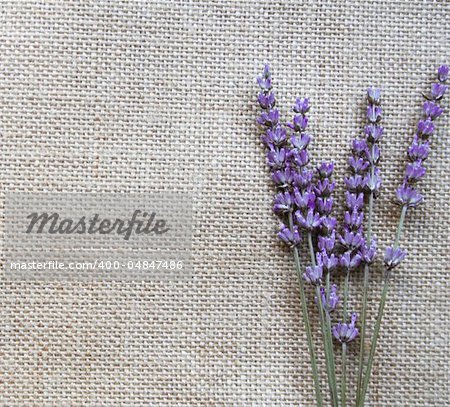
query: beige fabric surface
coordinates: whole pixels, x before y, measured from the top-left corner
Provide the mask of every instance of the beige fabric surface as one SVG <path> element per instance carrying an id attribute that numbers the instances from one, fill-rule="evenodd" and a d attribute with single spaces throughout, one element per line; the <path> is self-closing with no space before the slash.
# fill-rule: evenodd
<path id="1" fill-rule="evenodd" d="M 4 406 L 50 405 L 244 406 L 314 405 L 309 360 L 291 257 L 273 237 L 277 223 L 270 211 L 272 192 L 255 121 L 257 115 L 255 78 L 265 61 L 272 63 L 275 86 L 285 119 L 295 96 L 309 96 L 313 104 L 309 120 L 315 139 L 311 151 L 315 159 L 335 159 L 339 176 L 343 175 L 350 140 L 363 126 L 365 88 L 372 83 L 382 87 L 386 135 L 382 144 L 383 193 L 376 203 L 375 231 L 383 248 L 392 240 L 399 211 L 392 201 L 404 167 L 404 154 L 420 112 L 421 92 L 427 90 L 439 64 L 450 61 L 449 1 L 284 1 L 213 0 L 207 1 L 1 1 L 0 10 L 1 202 L 7 191 L 148 192 L 162 190 L 194 192 L 194 278 L 188 282 L 40 283 L 0 281 L 0 404 Z M 403 243 L 411 254 L 395 274 L 388 302 L 369 397 L 369 406 L 450 406 L 449 343 L 450 318 L 448 249 L 449 199 L 449 99 L 444 102 L 447 113 L 439 122 L 423 187 L 427 202 L 408 216 Z M 369 315 L 373 322 L 380 290 L 381 267 L 376 267 L 371 286 Z M 361 275 L 353 276 L 352 305 L 360 302 Z M 350 346 L 350 381 L 354 381 L 357 344 Z"/>

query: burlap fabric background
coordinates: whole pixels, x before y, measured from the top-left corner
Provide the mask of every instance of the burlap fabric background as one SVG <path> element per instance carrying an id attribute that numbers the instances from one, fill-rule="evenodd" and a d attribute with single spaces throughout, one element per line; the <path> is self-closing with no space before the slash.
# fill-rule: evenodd
<path id="1" fill-rule="evenodd" d="M 335 159 L 340 177 L 344 172 L 349 141 L 363 126 L 365 88 L 371 83 L 383 87 L 386 135 L 383 141 L 383 192 L 376 204 L 376 231 L 382 248 L 393 238 L 398 211 L 391 199 L 404 167 L 404 151 L 411 139 L 422 101 L 420 92 L 427 90 L 439 63 L 450 62 L 450 3 L 446 1 L 214 1 L 84 1 L 80 2 L 2 1 L 0 17 L 1 191 L 28 191 L 149 192 L 159 190 L 189 191 L 195 193 L 194 278 L 189 282 L 43 283 L 1 283 L 0 326 L 0 403 L 5 406 L 46 405 L 252 406 L 313 405 L 309 360 L 300 312 L 297 283 L 290 257 L 272 235 L 277 223 L 270 210 L 272 192 L 258 139 L 255 77 L 266 60 L 272 64 L 276 89 L 286 119 L 295 95 L 309 96 L 313 104 L 310 121 L 315 140 L 311 151 L 316 159 Z M 449 406 L 449 332 L 450 326 L 448 264 L 449 180 L 449 113 L 441 120 L 428 165 L 429 172 L 422 186 L 427 202 L 408 216 L 403 243 L 411 254 L 396 274 L 388 304 L 370 394 L 370 406 Z M 379 284 L 372 285 L 370 316 L 374 317 Z M 352 300 L 359 301 L 360 276 L 353 277 Z M 357 344 L 353 344 L 350 364 L 355 365 Z M 379 283 L 380 267 L 372 277 Z"/>

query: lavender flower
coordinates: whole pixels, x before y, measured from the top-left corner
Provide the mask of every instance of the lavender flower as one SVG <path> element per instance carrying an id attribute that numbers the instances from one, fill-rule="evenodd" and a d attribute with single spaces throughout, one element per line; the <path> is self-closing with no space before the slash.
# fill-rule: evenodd
<path id="1" fill-rule="evenodd" d="M 298 225 L 307 230 L 311 231 L 315 229 L 321 225 L 321 218 L 319 214 L 314 211 L 314 209 L 310 208 L 307 212 L 305 216 L 299 210 L 295 212 L 295 219 Z"/>
<path id="2" fill-rule="evenodd" d="M 396 267 L 399 263 L 405 259 L 406 255 L 406 251 L 398 247 L 396 248 L 388 246 L 386 249 L 384 261 L 386 266 L 388 269 L 392 269 Z"/>
<path id="3" fill-rule="evenodd" d="M 412 143 L 408 150 L 408 159 L 411 161 L 406 166 L 404 179 L 401 186 L 397 190 L 396 194 L 398 203 L 402 206 L 409 208 L 418 206 L 423 199 L 422 195 L 415 189 L 415 185 L 419 180 L 425 176 L 426 170 L 423 164 L 428 157 L 430 146 L 428 139 L 434 134 L 435 130 L 434 120 L 442 114 L 443 110 L 437 103 L 444 95 L 448 88 L 444 84 L 448 78 L 449 66 L 443 65 L 438 69 L 437 76 L 438 82 L 433 84 L 431 90 L 431 96 L 426 96 L 428 100 L 423 104 L 422 109 L 425 119 L 418 121 L 417 130 Z"/>
<path id="4" fill-rule="evenodd" d="M 340 300 L 340 296 L 338 295 L 338 291 L 337 287 L 334 283 L 330 288 L 330 291 L 327 299 L 327 296 L 325 288 L 323 287 L 320 288 L 322 303 L 323 309 L 327 312 L 329 313 L 335 310 Z M 315 302 L 318 303 L 318 299 L 316 295 L 315 298 Z"/>
<path id="5" fill-rule="evenodd" d="M 406 184 L 404 184 L 397 189 L 397 202 L 403 206 L 412 207 L 416 207 L 422 201 L 423 197 L 422 195 L 418 193 L 415 189 L 411 187 Z"/>
<path id="6" fill-rule="evenodd" d="M 449 67 L 445 65 L 443 65 L 438 68 L 438 80 L 441 82 L 446 82 L 448 78 L 449 71 Z"/>
<path id="7" fill-rule="evenodd" d="M 308 267 L 307 266 L 306 271 L 303 275 L 304 280 L 314 285 L 320 285 L 322 280 L 323 274 L 323 269 L 322 265 L 316 265 L 318 266 L 314 266 Z"/>
<path id="8" fill-rule="evenodd" d="M 352 251 L 346 251 L 340 258 L 339 263 L 342 267 L 350 271 L 356 269 L 361 264 L 362 258 L 361 254 L 357 252 L 357 253 L 352 255 Z"/>
<path id="9" fill-rule="evenodd" d="M 358 336 L 359 330 L 355 327 L 356 323 L 357 317 L 356 313 L 353 313 L 351 317 L 351 323 L 343 323 L 339 322 L 336 326 L 333 327 L 332 332 L 334 336 L 339 342 L 343 343 L 347 343 L 352 341 Z"/>
<path id="10" fill-rule="evenodd" d="M 274 212 L 279 213 L 284 213 L 291 212 L 293 208 L 293 201 L 291 193 L 286 191 L 287 192 L 281 192 L 276 195 L 274 201 L 274 206 L 273 208 Z"/>
<path id="11" fill-rule="evenodd" d="M 294 226 L 292 231 L 287 227 L 284 225 L 282 225 L 280 230 L 278 233 L 278 237 L 285 243 L 291 247 L 297 246 L 299 245 L 301 241 L 301 237 L 297 227 Z"/>

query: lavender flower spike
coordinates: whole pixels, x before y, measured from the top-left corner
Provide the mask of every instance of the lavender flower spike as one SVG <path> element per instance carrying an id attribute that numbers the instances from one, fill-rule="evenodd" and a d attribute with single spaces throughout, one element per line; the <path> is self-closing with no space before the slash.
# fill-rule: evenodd
<path id="1" fill-rule="evenodd" d="M 360 369 L 360 379 L 358 383 L 357 398 L 356 407 L 363 407 L 371 375 L 372 366 L 377 344 L 378 337 L 388 291 L 391 271 L 395 267 L 406 257 L 406 252 L 402 249 L 398 247 L 406 215 L 408 209 L 416 206 L 423 201 L 422 195 L 416 190 L 416 184 L 425 174 L 424 162 L 428 156 L 429 148 L 429 140 L 433 135 L 435 131 L 434 120 L 442 114 L 442 109 L 438 106 L 438 102 L 442 99 L 448 88 L 444 83 L 448 80 L 449 67 L 443 64 L 437 71 L 437 81 L 432 85 L 430 94 L 424 96 L 429 102 L 425 102 L 422 107 L 424 119 L 420 120 L 417 126 L 417 130 L 412 144 L 408 151 L 408 158 L 412 163 L 407 165 L 404 179 L 401 185 L 397 190 L 397 199 L 402 207 L 399 220 L 394 244 L 386 249 L 385 260 L 386 269 L 381 299 L 379 307 L 378 314 L 371 342 L 371 347 L 367 363 L 367 367 L 364 379 L 361 386 L 361 366 Z"/>
<path id="2" fill-rule="evenodd" d="M 336 326 L 333 327 L 332 332 L 334 336 L 339 342 L 343 343 L 347 343 L 352 341 L 358 336 L 359 330 L 355 327 L 356 323 L 357 317 L 356 313 L 353 313 L 351 317 L 351 323 L 343 323 L 339 322 Z"/>

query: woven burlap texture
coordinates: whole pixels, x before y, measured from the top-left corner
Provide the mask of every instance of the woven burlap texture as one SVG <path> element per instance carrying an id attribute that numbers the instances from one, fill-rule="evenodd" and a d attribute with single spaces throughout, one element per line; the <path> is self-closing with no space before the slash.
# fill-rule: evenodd
<path id="1" fill-rule="evenodd" d="M 255 78 L 266 60 L 272 65 L 277 95 L 285 120 L 295 96 L 311 97 L 310 127 L 315 138 L 311 150 L 314 163 L 326 158 L 336 161 L 338 178 L 344 175 L 350 140 L 363 129 L 365 88 L 372 83 L 383 88 L 385 138 L 382 143 L 383 190 L 376 204 L 375 232 L 382 248 L 392 241 L 399 212 L 393 201 L 394 189 L 401 180 L 405 153 L 420 113 L 421 91 L 427 91 L 439 64 L 450 61 L 449 1 L 283 1 L 216 0 L 212 1 L 31 1 L 1 1 L 0 10 L 1 202 L 7 191 L 149 192 L 162 190 L 187 191 L 194 195 L 193 279 L 187 281 L 59 283 L 1 281 L 0 303 L 0 404 L 4 406 L 50 405 L 245 406 L 314 406 L 309 359 L 299 303 L 299 292 L 291 257 L 273 237 L 278 222 L 271 213 L 272 190 L 255 121 L 257 115 Z M 402 243 L 411 255 L 396 272 L 387 305 L 368 402 L 368 406 L 442 406 L 450 404 L 449 344 L 450 323 L 448 265 L 449 181 L 449 113 L 439 123 L 422 189 L 427 198 L 423 205 L 409 214 Z M 380 291 L 381 267 L 377 266 L 372 275 L 369 314 L 372 328 Z M 352 308 L 359 310 L 361 274 L 352 277 Z M 350 347 L 350 381 L 354 383 L 357 343 Z M 342 185 L 339 181 L 338 201 L 342 204 Z M 313 317 L 314 335 L 318 334 L 317 320 Z"/>

